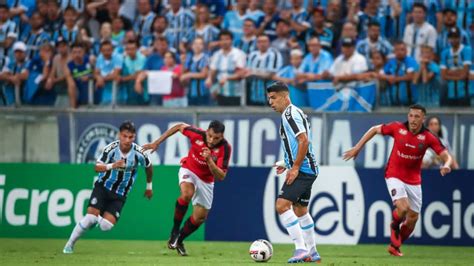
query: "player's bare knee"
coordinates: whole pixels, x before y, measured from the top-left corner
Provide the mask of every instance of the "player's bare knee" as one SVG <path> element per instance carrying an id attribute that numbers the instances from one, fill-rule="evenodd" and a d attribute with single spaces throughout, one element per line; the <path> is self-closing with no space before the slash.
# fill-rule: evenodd
<path id="1" fill-rule="evenodd" d="M 192 198 L 193 194 L 194 193 L 188 192 L 182 192 L 181 195 L 181 199 L 185 201 L 186 202 L 190 202 Z"/>
<path id="2" fill-rule="evenodd" d="M 279 214 L 281 214 L 285 212 L 291 208 L 291 202 L 287 200 L 279 198 L 276 202 L 276 209 Z"/>
<path id="3" fill-rule="evenodd" d="M 406 215 L 410 207 L 408 201 L 405 199 L 401 199 L 396 201 L 396 207 L 398 210 L 402 215 L 402 216 Z"/>
<path id="4" fill-rule="evenodd" d="M 301 217 L 305 215 L 307 212 L 307 207 L 299 205 L 298 203 L 297 205 L 293 205 L 293 209 L 295 213 L 295 214 L 297 217 Z"/>
<path id="5" fill-rule="evenodd" d="M 106 219 L 101 219 L 99 222 L 99 228 L 103 231 L 109 231 L 113 228 L 114 224 Z"/>

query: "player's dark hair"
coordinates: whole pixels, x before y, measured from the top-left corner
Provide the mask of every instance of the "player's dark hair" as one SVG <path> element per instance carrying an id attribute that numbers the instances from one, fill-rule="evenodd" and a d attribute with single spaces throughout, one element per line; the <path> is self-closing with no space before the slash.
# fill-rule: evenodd
<path id="1" fill-rule="evenodd" d="M 224 29 L 223 31 L 222 29 L 218 36 L 218 40 L 219 39 L 223 36 L 228 36 L 232 39 L 233 39 L 233 35 L 232 32 L 231 32 L 228 30 Z"/>
<path id="2" fill-rule="evenodd" d="M 134 123 L 132 121 L 128 120 L 126 120 L 120 125 L 119 130 L 121 132 L 125 130 L 129 131 L 129 132 L 134 134 L 136 133 L 136 129 Z"/>
<path id="3" fill-rule="evenodd" d="M 214 129 L 212 130 L 216 133 L 224 133 L 225 129 L 225 125 L 220 121 L 216 120 L 212 120 L 209 125 L 208 129 Z"/>
<path id="4" fill-rule="evenodd" d="M 412 104 L 414 105 L 410 105 L 409 108 L 410 109 L 421 110 L 425 116 L 426 114 L 426 108 L 423 106 L 419 104 Z"/>
<path id="5" fill-rule="evenodd" d="M 280 81 L 277 81 L 273 83 L 266 88 L 267 93 L 274 92 L 280 92 L 284 91 L 288 92 L 289 91 L 288 86 L 284 83 Z"/>
<path id="6" fill-rule="evenodd" d="M 412 10 L 416 8 L 420 8 L 425 12 L 423 13 L 427 13 L 427 7 L 422 3 L 414 3 L 412 9 Z"/>
<path id="7" fill-rule="evenodd" d="M 442 138 L 443 138 L 442 128 L 442 124 L 441 119 L 437 116 L 433 116 L 429 117 L 426 121 L 425 126 L 427 129 L 429 125 L 432 120 L 436 119 L 438 121 L 440 129 L 439 132 L 434 133 L 441 139 Z"/>

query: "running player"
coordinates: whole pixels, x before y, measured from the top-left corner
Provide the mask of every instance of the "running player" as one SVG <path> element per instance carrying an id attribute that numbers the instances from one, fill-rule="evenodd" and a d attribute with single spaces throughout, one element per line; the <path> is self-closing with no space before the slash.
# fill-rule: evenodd
<path id="1" fill-rule="evenodd" d="M 276 112 L 281 113 L 281 118 L 280 133 L 284 150 L 285 168 L 288 169 L 286 175 L 286 181 L 282 187 L 276 202 L 276 209 L 288 232 L 295 244 L 295 250 L 293 256 L 288 261 L 288 263 L 309 262 L 319 262 L 321 258 L 316 248 L 314 226 L 314 222 L 311 216 L 308 212 L 308 206 L 310 199 L 312 186 L 318 175 L 319 169 L 312 150 L 310 125 L 306 115 L 297 107 L 290 102 L 288 86 L 282 82 L 276 82 L 266 88 L 269 104 Z M 280 175 L 284 170 L 280 168 L 277 170 Z"/>
<path id="2" fill-rule="evenodd" d="M 394 256 L 403 256 L 400 247 L 403 242 L 408 239 L 414 229 L 420 213 L 422 202 L 421 175 L 421 168 L 422 160 L 426 150 L 430 148 L 440 156 L 444 163 L 440 170 L 442 177 L 451 171 L 450 167 L 452 159 L 448 152 L 439 139 L 424 127 L 424 122 L 426 113 L 426 109 L 418 104 L 409 106 L 408 121 L 404 123 L 400 122 L 394 122 L 387 124 L 376 125 L 369 129 L 355 146 L 344 153 L 344 159 L 348 160 L 356 157 L 365 144 L 377 134 L 393 136 L 394 140 L 394 144 L 385 171 L 385 178 L 388 190 L 395 208 L 392 213 L 391 232 L 391 243 L 388 248 L 388 252 Z"/>
<path id="3" fill-rule="evenodd" d="M 204 222 L 212 205 L 213 197 L 214 179 L 223 180 L 226 175 L 231 154 L 231 146 L 224 138 L 225 125 L 219 121 L 215 120 L 210 123 L 206 131 L 188 125 L 184 123 L 180 123 L 167 130 L 163 135 L 152 143 L 143 146 L 145 150 L 151 149 L 153 151 L 157 150 L 160 144 L 179 131 L 184 135 L 189 138 L 191 145 L 188 155 L 181 160 L 181 167 L 178 174 L 181 193 L 177 200 L 175 207 L 174 220 L 174 225 L 171 231 L 170 238 L 168 242 L 168 248 L 177 250 L 178 254 L 182 256 L 188 256 L 183 243 L 183 240 L 199 228 Z M 189 203 L 192 199 L 193 205 L 193 212 L 180 230 L 182 221 L 187 211 Z"/>
<path id="4" fill-rule="evenodd" d="M 129 121 L 124 121 L 119 128 L 119 139 L 111 143 L 105 147 L 95 166 L 95 171 L 99 173 L 98 179 L 95 183 L 89 202 L 87 213 L 84 217 L 74 228 L 68 241 L 63 249 L 63 253 L 68 254 L 73 253 L 73 249 L 76 242 L 86 231 L 96 225 L 103 231 L 110 231 L 119 219 L 123 206 L 137 176 L 137 167 L 140 165 L 145 167 L 147 182 L 145 196 L 150 200 L 153 194 L 152 189 L 152 166 L 150 161 L 144 152 L 143 148 L 132 142 L 135 140 L 136 130 L 133 123 Z"/>

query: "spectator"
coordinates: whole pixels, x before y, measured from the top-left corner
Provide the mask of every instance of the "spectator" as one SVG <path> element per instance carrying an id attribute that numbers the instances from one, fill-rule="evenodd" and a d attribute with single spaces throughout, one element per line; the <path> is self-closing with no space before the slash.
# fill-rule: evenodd
<path id="1" fill-rule="evenodd" d="M 134 27 L 130 19 L 124 16 L 119 13 L 121 6 L 122 0 L 102 0 L 97 2 L 92 2 L 87 5 L 87 10 L 91 17 L 95 18 L 100 24 L 105 23 L 103 22 L 108 22 L 113 24 L 114 19 L 120 19 L 122 22 L 122 28 L 126 31 L 130 30 Z"/>
<path id="2" fill-rule="evenodd" d="M 436 116 L 432 116 L 427 119 L 425 125 L 428 130 L 436 136 L 437 136 L 443 145 L 447 149 L 450 154 L 452 158 L 452 163 L 450 167 L 453 169 L 459 169 L 459 165 L 455 157 L 453 156 L 452 149 L 447 138 L 444 137 L 443 130 L 444 130 L 440 118 Z M 433 150 L 429 148 L 426 152 L 423 158 L 422 165 L 423 168 L 432 168 L 439 169 L 439 168 L 443 162 L 439 157 Z"/>
<path id="3" fill-rule="evenodd" d="M 142 93 L 135 90 L 135 81 L 140 72 L 144 70 L 145 63 L 147 58 L 138 51 L 138 42 L 130 40 L 127 43 L 125 47 L 125 55 L 122 67 L 121 75 L 116 79 L 119 83 L 120 88 L 119 90 L 118 103 L 122 104 L 137 105 L 142 105 L 148 102 L 149 99 L 147 90 Z"/>
<path id="4" fill-rule="evenodd" d="M 27 45 L 28 52 L 27 50 L 27 58 L 31 59 L 37 56 L 39 51 L 39 47 L 43 44 L 50 41 L 50 37 L 48 33 L 44 32 L 43 25 L 44 20 L 38 12 L 34 12 L 30 19 L 30 28 L 25 30 L 21 36 L 20 40 Z"/>
<path id="5" fill-rule="evenodd" d="M 438 55 L 442 55 L 441 54 L 444 48 L 449 47 L 450 47 L 450 43 L 448 39 L 448 34 L 451 29 L 456 27 L 457 16 L 457 12 L 452 9 L 445 9 L 443 12 L 443 22 L 444 26 L 442 31 L 441 32 L 438 36 L 437 43 Z M 465 45 L 466 46 L 470 46 L 470 39 L 469 35 L 464 29 L 460 28 L 459 29 L 461 33 L 461 43 Z"/>
<path id="6" fill-rule="evenodd" d="M 379 33 L 381 28 L 385 28 L 386 17 L 382 17 L 382 14 L 379 13 L 380 0 L 366 0 L 365 6 L 363 10 L 357 14 L 357 29 L 359 33 L 359 38 L 364 40 L 367 36 L 368 31 L 371 24 L 375 23 L 379 24 Z M 367 54 L 367 58 L 370 56 Z"/>
<path id="7" fill-rule="evenodd" d="M 165 17 L 161 15 L 155 17 L 155 19 L 153 23 L 153 33 L 141 39 L 142 48 L 140 49 L 142 53 L 143 54 L 147 56 L 148 55 L 152 52 L 153 48 L 154 41 L 159 37 L 163 37 L 169 39 L 170 31 L 166 28 L 168 27 L 168 23 Z"/>
<path id="8" fill-rule="evenodd" d="M 403 10 L 408 13 L 408 21 L 415 20 L 414 15 L 415 17 L 414 11 L 416 6 L 425 6 L 425 15 L 427 23 L 428 23 L 437 29 L 437 31 L 441 31 L 442 27 L 442 5 L 441 1 L 435 0 L 419 0 L 417 1 L 405 1 L 402 5 Z"/>
<path id="9" fill-rule="evenodd" d="M 297 77 L 301 70 L 301 65 L 303 57 L 303 52 L 298 49 L 293 49 L 290 54 L 290 65 L 285 66 L 274 75 L 273 80 L 280 81 L 285 83 L 288 85 L 290 96 L 291 102 L 295 105 L 299 107 L 305 107 L 309 106 L 307 90 L 305 83 L 298 83 Z"/>
<path id="10" fill-rule="evenodd" d="M 413 57 L 407 55 L 407 45 L 403 42 L 399 41 L 394 43 L 394 52 L 395 58 L 389 59 L 384 68 L 384 74 L 380 76 L 380 79 L 389 83 L 389 88 L 388 93 L 389 105 L 396 106 L 405 106 L 413 104 L 417 101 L 417 87 L 413 82 L 415 74 L 418 71 L 419 67 L 416 61 Z"/>
<path id="11" fill-rule="evenodd" d="M 462 1 L 456 0 L 445 0 L 443 1 L 445 9 L 446 8 L 448 8 L 456 11 L 457 15 L 457 26 L 461 28 L 467 29 L 468 28 L 474 24 L 474 1 L 466 0 Z"/>
<path id="12" fill-rule="evenodd" d="M 166 18 L 168 22 L 168 27 L 171 32 L 169 42 L 169 46 L 173 48 L 177 51 L 179 50 L 179 44 L 181 40 L 185 37 L 189 29 L 191 29 L 194 25 L 195 18 L 193 13 L 190 11 L 181 7 L 181 0 L 169 0 L 170 10 L 166 14 Z"/>
<path id="13" fill-rule="evenodd" d="M 53 37 L 54 33 L 60 31 L 61 27 L 64 23 L 61 11 L 57 0 L 48 0 L 48 9 L 45 25 L 44 27 L 46 32 L 48 32 Z"/>
<path id="14" fill-rule="evenodd" d="M 16 24 L 18 28 L 18 33 L 20 37 L 22 35 L 33 13 L 36 9 L 36 0 L 17 0 L 13 1 L 11 0 L 7 0 L 6 2 L 9 8 L 10 18 Z"/>
<path id="15" fill-rule="evenodd" d="M 342 46 L 342 40 L 345 39 L 349 38 L 355 40 L 359 39 L 358 38 L 358 34 L 357 30 L 356 25 L 351 22 L 347 22 L 343 24 L 342 31 L 339 39 L 337 39 L 337 44 L 335 47 L 335 54 L 333 51 L 333 55 L 337 55 L 341 54 Z"/>
<path id="16" fill-rule="evenodd" d="M 394 0 L 389 0 L 387 1 L 381 1 L 378 5 L 378 10 L 379 16 L 385 21 L 381 25 L 382 36 L 390 40 L 400 40 L 403 36 L 403 32 L 405 28 L 405 21 L 402 21 L 401 15 L 402 11 L 400 1 Z"/>
<path id="17" fill-rule="evenodd" d="M 36 10 L 43 18 L 47 18 L 48 13 L 48 9 L 47 0 L 37 0 L 36 3 Z"/>
<path id="18" fill-rule="evenodd" d="M 61 9 L 64 11 L 68 8 L 71 7 L 75 10 L 80 13 L 83 13 L 85 8 L 85 4 L 86 0 L 58 0 L 58 1 L 60 4 Z"/>
<path id="19" fill-rule="evenodd" d="M 264 0 L 263 9 L 265 16 L 261 18 L 259 22 L 257 23 L 259 27 L 257 31 L 257 35 L 264 33 L 265 35 L 269 36 L 271 41 L 275 39 L 276 37 L 276 24 L 280 17 L 276 8 L 276 0 Z"/>
<path id="20" fill-rule="evenodd" d="M 112 30 L 112 34 L 111 39 L 112 39 L 112 43 L 115 47 L 120 46 L 121 43 L 122 45 L 125 36 L 125 32 L 123 20 L 121 18 L 117 17 L 113 19 L 112 18 L 112 22 L 111 26 Z"/>
<path id="21" fill-rule="evenodd" d="M 386 61 L 386 58 L 384 54 L 377 50 L 372 50 L 370 53 L 370 60 L 368 64 L 369 68 L 369 71 L 360 75 L 359 78 L 365 81 L 375 81 L 377 89 L 378 104 L 385 106 L 389 105 L 390 102 L 388 97 L 389 93 L 387 89 L 388 89 L 386 81 L 381 79 L 380 77 L 383 76 L 383 72 Z"/>
<path id="22" fill-rule="evenodd" d="M 204 41 L 201 37 L 197 37 L 194 41 L 192 47 L 193 54 L 188 53 L 184 66 L 183 74 L 182 74 L 180 79 L 181 83 L 186 85 L 188 93 L 188 102 L 190 106 L 210 106 L 210 93 L 208 89 L 205 84 L 205 80 L 208 75 L 209 69 L 209 59 L 208 55 L 204 53 Z"/>
<path id="23" fill-rule="evenodd" d="M 256 26 L 255 21 L 249 18 L 248 18 L 244 20 L 243 29 L 243 35 L 241 39 L 239 41 L 235 42 L 235 47 L 243 51 L 244 53 L 249 54 L 257 49 L 256 46 Z"/>
<path id="24" fill-rule="evenodd" d="M 2 60 L 5 65 L 5 58 L 8 57 L 8 52 L 11 47 L 18 37 L 17 28 L 16 30 L 16 25 L 13 21 L 9 19 L 9 13 L 8 6 L 4 4 L 0 4 L 0 60 Z"/>
<path id="25" fill-rule="evenodd" d="M 336 86 L 340 83 L 345 84 L 355 81 L 359 81 L 359 75 L 367 71 L 368 71 L 367 61 L 362 55 L 355 51 L 356 40 L 349 38 L 344 38 L 341 43 L 342 43 L 342 54 L 337 57 L 331 67 L 329 71 L 330 75 L 332 78 L 333 82 Z"/>
<path id="26" fill-rule="evenodd" d="M 430 46 L 434 49 L 436 49 L 437 34 L 436 30 L 432 25 L 425 21 L 427 9 L 424 5 L 416 2 L 413 6 L 412 17 L 414 22 L 406 26 L 403 41 L 407 44 L 408 48 L 408 53 L 411 57 L 415 58 L 418 62 L 420 58 L 420 47 L 422 44 L 426 44 Z"/>
<path id="27" fill-rule="evenodd" d="M 68 84 L 66 77 L 69 59 L 69 48 L 67 43 L 65 39 L 59 38 L 56 44 L 56 48 L 57 54 L 53 58 L 52 63 L 52 67 L 51 72 L 46 83 L 45 88 L 49 90 L 54 89 L 56 96 L 55 107 L 65 108 L 70 106 L 74 106 L 75 100 L 74 95 L 76 95 L 74 91 L 68 91 L 68 89 L 72 89 L 74 87 L 73 84 Z"/>
<path id="28" fill-rule="evenodd" d="M 323 49 L 319 40 L 317 37 L 313 37 L 308 40 L 307 44 L 309 52 L 304 58 L 300 68 L 302 73 L 296 74 L 296 80 L 297 84 L 300 83 L 323 80 L 329 77 L 328 72 L 330 68 L 333 63 L 333 58 L 331 54 Z"/>
<path id="29" fill-rule="evenodd" d="M 26 74 L 28 78 L 25 89 L 23 93 L 23 99 L 28 103 L 35 105 L 54 105 L 56 98 L 55 91 L 51 88 L 47 88 L 45 85 L 49 77 L 51 70 L 51 65 L 52 57 L 54 53 L 53 48 L 49 43 L 45 43 L 40 47 L 39 51 L 39 55 L 31 60 L 27 63 L 27 67 Z"/>
<path id="30" fill-rule="evenodd" d="M 94 74 L 96 83 L 95 82 L 95 87 L 98 93 L 96 93 L 94 98 L 96 103 L 103 105 L 112 104 L 113 95 L 112 97 L 113 91 L 114 81 L 118 79 L 121 71 L 123 62 L 122 57 L 117 54 L 113 52 L 114 48 L 110 40 L 104 40 L 101 44 L 100 49 L 100 53 L 97 59 L 95 66 Z"/>
<path id="31" fill-rule="evenodd" d="M 182 107 L 186 107 L 188 104 L 187 98 L 185 92 L 185 88 L 181 85 L 180 79 L 182 72 L 182 68 L 180 64 L 177 65 L 176 56 L 172 51 L 167 51 L 164 56 L 164 65 L 162 68 L 163 71 L 168 71 L 172 72 L 172 85 L 171 94 L 163 96 L 163 106 L 166 107 L 173 108 Z"/>
<path id="32" fill-rule="evenodd" d="M 76 21 L 78 17 L 78 15 L 76 11 L 73 7 L 67 7 L 64 12 L 64 24 L 61 29 L 60 31 L 55 32 L 53 37 L 54 41 L 57 41 L 59 37 L 61 37 L 67 41 L 69 46 L 72 46 L 74 43 L 82 41 L 82 37 L 79 30 L 78 26 L 76 25 Z"/>
<path id="33" fill-rule="evenodd" d="M 115 49 L 116 44 L 112 43 L 112 28 L 110 23 L 106 22 L 101 25 L 100 32 L 100 39 L 95 40 L 92 48 L 91 51 L 93 55 L 97 56 L 100 54 L 101 50 L 102 43 L 106 41 L 111 43 L 112 44 L 114 49 Z"/>
<path id="34" fill-rule="evenodd" d="M 133 30 L 136 32 L 139 39 L 144 38 L 152 34 L 152 28 L 154 20 L 156 16 L 156 14 L 152 12 L 151 8 L 151 4 L 149 0 L 137 0 L 137 4 L 138 16 L 134 22 Z"/>
<path id="35" fill-rule="evenodd" d="M 371 22 L 368 27 L 368 37 L 362 40 L 357 43 L 356 50 L 361 54 L 366 57 L 367 61 L 370 62 L 370 53 L 372 50 L 376 50 L 382 53 L 385 57 L 393 52 L 393 48 L 389 41 L 380 36 L 380 24 L 376 22 Z"/>
<path id="36" fill-rule="evenodd" d="M 282 19 L 278 21 L 276 30 L 277 38 L 271 42 L 271 47 L 279 51 L 282 56 L 283 60 L 283 65 L 287 65 L 289 64 L 290 52 L 291 48 L 298 48 L 298 44 L 294 38 L 291 38 L 290 33 L 290 25 L 288 21 Z"/>
<path id="37" fill-rule="evenodd" d="M 456 27 L 450 30 L 448 37 L 451 46 L 444 49 L 441 56 L 441 66 L 440 64 L 442 78 L 446 81 L 447 91 L 447 96 L 443 104 L 455 106 L 470 106 L 469 91 L 469 73 L 472 62 L 472 52 L 471 47 L 462 45 L 461 42 L 461 31 Z"/>
<path id="38" fill-rule="evenodd" d="M 248 57 L 246 74 L 247 82 L 247 105 L 258 105 L 262 106 L 267 104 L 266 87 L 273 76 L 283 65 L 283 60 L 281 54 L 276 50 L 270 47 L 270 41 L 269 36 L 262 34 L 257 37 L 257 46 L 258 50 L 251 53 Z"/>
<path id="39" fill-rule="evenodd" d="M 225 0 L 198 0 L 197 6 L 206 6 L 210 12 L 210 23 L 216 27 L 220 27 L 223 21 L 224 16 L 226 13 L 226 5 Z"/>
<path id="40" fill-rule="evenodd" d="M 4 94 L 5 99 L 3 100 L 6 106 L 15 104 L 15 87 L 20 87 L 20 91 L 28 77 L 27 73 L 26 64 L 26 55 L 27 49 L 26 45 L 22 42 L 17 42 L 13 45 L 13 49 L 14 55 L 13 60 L 9 62 L 0 74 L 0 80 L 2 80 L 6 83 L 4 89 L 5 93 Z"/>
<path id="41" fill-rule="evenodd" d="M 232 46 L 233 39 L 232 38 L 232 33 L 226 30 L 222 30 L 219 36 L 221 49 L 215 52 L 211 59 L 209 76 L 206 80 L 206 86 L 211 89 L 212 96 L 217 99 L 218 106 L 236 106 L 240 105 L 243 86 L 241 81 L 245 73 L 246 55 L 239 49 Z M 214 84 L 215 79 L 217 82 Z"/>
<path id="42" fill-rule="evenodd" d="M 70 97 L 76 100 L 71 102 L 71 107 L 75 108 L 80 105 L 85 105 L 88 103 L 89 95 L 88 87 L 89 85 L 89 81 L 92 76 L 92 68 L 90 64 L 89 57 L 86 53 L 84 44 L 80 43 L 76 43 L 72 45 L 71 52 L 71 60 L 68 64 L 68 70 L 66 73 L 66 77 L 69 81 L 67 83 L 69 87 L 67 92 L 70 92 Z"/>
<path id="43" fill-rule="evenodd" d="M 138 38 L 136 34 L 133 30 L 131 30 L 126 32 L 122 41 L 122 42 L 117 45 L 116 49 L 116 53 L 120 54 L 124 54 L 125 52 L 125 47 L 128 42 L 138 42 Z"/>
<path id="44" fill-rule="evenodd" d="M 197 8 L 197 15 L 194 28 L 188 29 L 188 33 L 183 39 L 181 43 L 181 47 L 180 54 L 185 54 L 189 49 L 189 45 L 193 42 L 196 37 L 200 37 L 204 40 L 205 44 L 205 50 L 210 52 L 215 50 L 214 49 L 219 46 L 217 41 L 219 33 L 219 29 L 210 23 L 209 14 L 209 8 L 204 5 L 199 5 Z"/>
<path id="45" fill-rule="evenodd" d="M 290 10 L 280 10 L 280 18 L 288 21 L 292 30 L 292 35 L 296 37 L 302 34 L 308 29 L 310 28 L 310 24 L 307 20 L 308 14 L 305 9 L 302 5 L 302 0 L 292 0 L 290 5 L 292 5 Z"/>
<path id="46" fill-rule="evenodd" d="M 257 23 L 258 23 L 264 19 L 262 18 L 266 15 L 265 14 L 261 9 L 260 2 L 260 0 L 249 0 L 249 7 L 247 11 L 247 18 L 252 19 L 256 24 L 256 26 L 258 26 Z"/>
<path id="47" fill-rule="evenodd" d="M 312 21 L 312 27 L 307 30 L 305 38 L 306 42 L 313 37 L 317 37 L 319 39 L 320 43 L 325 50 L 330 51 L 332 46 L 333 40 L 333 31 L 328 27 L 326 27 L 325 23 L 326 21 L 324 15 L 324 10 L 321 8 L 315 8 L 313 12 Z"/>
<path id="48" fill-rule="evenodd" d="M 418 93 L 419 91 L 418 103 L 426 107 L 439 107 L 440 99 L 440 68 L 438 64 L 434 61 L 435 56 L 432 47 L 426 45 L 422 45 L 421 50 L 420 71 L 415 74 L 415 78 L 414 83 L 418 84 Z"/>
<path id="49" fill-rule="evenodd" d="M 233 34 L 234 38 L 234 44 L 236 45 L 242 39 L 243 33 L 244 22 L 247 17 L 247 12 L 249 0 L 237 0 L 237 4 L 233 9 L 226 12 L 221 28 L 229 30 Z"/>

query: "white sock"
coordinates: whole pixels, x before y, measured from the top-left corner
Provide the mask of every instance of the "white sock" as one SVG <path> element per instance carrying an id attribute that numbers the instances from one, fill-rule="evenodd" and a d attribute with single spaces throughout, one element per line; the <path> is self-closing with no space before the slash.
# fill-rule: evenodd
<path id="1" fill-rule="evenodd" d="M 78 239 L 90 228 L 96 224 L 98 219 L 97 216 L 90 214 L 86 214 L 81 221 L 77 223 L 73 230 L 69 239 L 67 245 L 73 246 Z"/>
<path id="2" fill-rule="evenodd" d="M 295 248 L 297 249 L 301 249 L 306 250 L 301 227 L 299 226 L 298 219 L 293 210 L 291 209 L 279 215 L 284 224 L 290 236 L 295 244 Z"/>
<path id="3" fill-rule="evenodd" d="M 299 223 L 300 226 L 302 230 L 302 234 L 307 248 L 310 251 L 316 251 L 315 233 L 314 230 L 314 222 L 311 216 L 308 212 L 306 214 L 300 217 L 298 217 Z"/>

